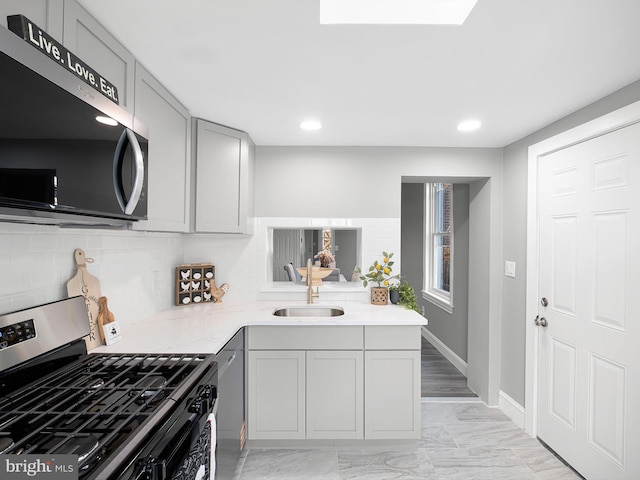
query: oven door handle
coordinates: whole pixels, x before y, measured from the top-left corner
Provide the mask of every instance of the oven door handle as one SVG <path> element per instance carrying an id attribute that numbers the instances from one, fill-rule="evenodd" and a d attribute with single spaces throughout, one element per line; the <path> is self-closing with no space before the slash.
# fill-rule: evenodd
<path id="1" fill-rule="evenodd" d="M 137 466 L 136 478 L 143 478 L 151 480 L 165 480 L 169 478 L 187 455 L 209 419 L 209 412 L 189 413 L 185 412 L 167 431 L 160 442 L 155 446 L 153 454 L 139 460 Z M 215 415 L 218 409 L 218 399 L 214 397 L 211 412 Z"/>
<path id="2" fill-rule="evenodd" d="M 168 478 L 168 473 L 175 469 L 175 464 L 183 459 L 189 450 L 193 436 L 199 431 L 199 422 L 196 420 L 197 414 L 190 414 L 186 421 L 177 422 L 173 424 L 156 448 L 157 455 L 151 455 L 139 460 L 137 466 L 136 478 L 143 478 L 151 480 L 164 480 Z"/>

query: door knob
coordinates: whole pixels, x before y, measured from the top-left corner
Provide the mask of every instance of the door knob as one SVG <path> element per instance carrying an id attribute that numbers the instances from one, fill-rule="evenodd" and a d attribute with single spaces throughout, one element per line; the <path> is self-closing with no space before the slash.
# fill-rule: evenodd
<path id="1" fill-rule="evenodd" d="M 534 322 L 536 326 L 547 327 L 548 323 L 546 319 L 547 318 L 536 316 Z"/>

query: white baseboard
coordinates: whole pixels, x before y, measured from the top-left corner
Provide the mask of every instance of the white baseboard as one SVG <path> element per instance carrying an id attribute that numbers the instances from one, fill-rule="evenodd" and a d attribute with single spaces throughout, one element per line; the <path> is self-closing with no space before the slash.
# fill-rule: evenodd
<path id="1" fill-rule="evenodd" d="M 422 336 L 428 340 L 449 362 L 451 362 L 466 378 L 467 374 L 467 363 L 454 352 L 446 345 L 428 330 L 424 327 L 422 327 Z"/>
<path id="2" fill-rule="evenodd" d="M 525 422 L 525 413 L 524 408 L 508 395 L 502 391 L 499 391 L 498 406 L 518 427 L 524 430 Z"/>

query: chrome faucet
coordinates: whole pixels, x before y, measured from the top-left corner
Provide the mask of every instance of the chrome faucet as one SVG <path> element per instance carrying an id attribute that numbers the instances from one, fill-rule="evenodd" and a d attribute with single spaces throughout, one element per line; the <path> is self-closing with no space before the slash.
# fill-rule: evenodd
<path id="1" fill-rule="evenodd" d="M 313 285 L 312 276 L 312 263 L 310 257 L 307 262 L 306 271 L 306 275 L 307 297 L 307 304 L 313 304 L 313 290 L 312 283 Z"/>

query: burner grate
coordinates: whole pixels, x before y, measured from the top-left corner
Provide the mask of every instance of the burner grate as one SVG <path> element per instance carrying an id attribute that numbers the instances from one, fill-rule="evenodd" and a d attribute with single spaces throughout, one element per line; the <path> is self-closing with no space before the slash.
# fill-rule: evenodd
<path id="1" fill-rule="evenodd" d="M 41 453 L 77 453 L 91 469 L 102 459 L 123 448 L 140 435 L 141 430 L 146 424 L 150 429 L 166 415 L 180 397 L 198 378 L 210 362 L 210 355 L 166 355 L 91 354 L 0 399 L 0 453 L 14 454 Z"/>

